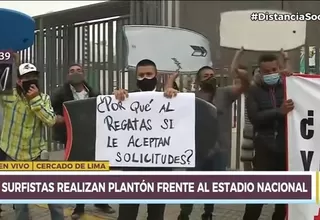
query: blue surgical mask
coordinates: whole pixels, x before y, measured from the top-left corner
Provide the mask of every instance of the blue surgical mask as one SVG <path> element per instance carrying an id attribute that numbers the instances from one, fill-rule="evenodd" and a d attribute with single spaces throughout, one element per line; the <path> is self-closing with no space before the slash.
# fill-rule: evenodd
<path id="1" fill-rule="evenodd" d="M 272 73 L 274 74 L 263 75 L 263 79 L 264 83 L 268 84 L 266 85 L 271 85 L 271 86 L 276 84 L 279 83 L 280 79 L 280 77 L 279 73 Z"/>

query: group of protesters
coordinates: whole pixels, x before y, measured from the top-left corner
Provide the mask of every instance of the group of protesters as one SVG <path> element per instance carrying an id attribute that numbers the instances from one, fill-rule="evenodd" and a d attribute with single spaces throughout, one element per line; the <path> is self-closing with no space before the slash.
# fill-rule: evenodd
<path id="1" fill-rule="evenodd" d="M 227 169 L 231 144 L 229 134 L 231 129 L 226 122 L 231 120 L 231 113 L 232 103 L 245 93 L 248 117 L 254 128 L 254 142 L 255 155 L 252 162 L 253 169 L 259 171 L 285 171 L 285 115 L 294 108 L 293 100 L 284 100 L 284 93 L 282 81 L 282 77 L 290 75 L 290 70 L 287 53 L 281 51 L 280 56 L 273 54 L 267 54 L 261 55 L 258 61 L 258 69 L 254 70 L 255 76 L 252 81 L 247 66 L 239 64 L 239 59 L 245 52 L 243 48 L 237 51 L 231 64 L 230 73 L 235 75 L 238 82 L 233 85 L 218 88 L 216 74 L 212 66 L 205 66 L 199 69 L 195 82 L 198 88 L 195 96 L 212 104 L 217 108 L 218 114 L 219 138 L 214 148 L 214 153 L 209 155 L 203 162 L 203 166 L 196 169 L 203 171 L 223 171 Z M 70 64 L 66 78 L 66 83 L 55 91 L 51 97 L 39 90 L 39 78 L 41 74 L 32 63 L 22 63 L 17 70 L 17 82 L 12 94 L 8 95 L 1 95 L 1 101 L 3 113 L 3 123 L 0 144 L 2 160 L 11 161 L 23 161 L 48 160 L 47 154 L 47 145 L 43 131 L 45 127 L 54 127 L 54 139 L 66 144 L 67 136 L 63 113 L 63 103 L 72 100 L 80 100 L 99 95 L 85 80 L 85 74 L 83 68 L 80 64 Z M 156 64 L 151 60 L 146 59 L 141 61 L 136 65 L 137 86 L 139 92 L 152 91 L 157 91 L 158 75 Z M 118 212 L 118 220 L 137 220 L 139 204 L 120 204 Z M 165 204 L 148 204 L 148 220 L 164 220 Z M 178 89 L 175 81 L 180 74 L 176 72 L 166 81 L 164 96 L 171 99 L 178 95 Z M 247 204 L 243 220 L 258 220 L 260 216 L 263 205 Z M 15 204 L 16 220 L 29 220 L 28 204 Z M 52 220 L 60 220 L 64 219 L 63 205 L 48 204 Z M 177 217 L 178 220 L 188 220 L 193 208 L 193 204 L 181 204 L 181 210 Z M 285 205 L 276 205 L 272 220 L 284 220 L 286 215 Z M 201 220 L 213 220 L 214 204 L 205 204 Z M 80 219 L 84 214 L 85 208 L 84 204 L 77 204 L 72 214 L 72 219 Z M 113 93 L 119 101 L 124 101 L 132 92 L 120 88 Z M 114 209 L 107 204 L 95 204 L 97 208 L 106 213 L 115 213 Z M 158 171 L 171 170 L 167 168 L 137 168 L 141 171 Z M 130 171 L 130 168 L 125 168 L 124 171 Z"/>

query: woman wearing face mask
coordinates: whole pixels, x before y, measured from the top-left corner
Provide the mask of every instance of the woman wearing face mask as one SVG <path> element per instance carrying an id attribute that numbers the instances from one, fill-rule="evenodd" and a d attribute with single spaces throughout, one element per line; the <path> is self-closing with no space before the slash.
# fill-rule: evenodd
<path id="1" fill-rule="evenodd" d="M 66 83 L 55 92 L 52 97 L 51 100 L 53 108 L 57 116 L 57 122 L 54 128 L 54 139 L 59 142 L 65 144 L 66 142 L 66 129 L 63 116 L 63 103 L 67 101 L 74 100 L 81 100 L 89 98 L 98 96 L 99 94 L 94 91 L 85 81 L 85 77 L 82 66 L 78 64 L 72 64 L 69 68 L 67 79 Z M 84 204 L 77 204 L 72 214 L 72 219 L 77 219 L 84 215 Z M 105 204 L 97 204 L 95 206 L 104 212 L 111 214 L 115 212 L 109 205 Z"/>

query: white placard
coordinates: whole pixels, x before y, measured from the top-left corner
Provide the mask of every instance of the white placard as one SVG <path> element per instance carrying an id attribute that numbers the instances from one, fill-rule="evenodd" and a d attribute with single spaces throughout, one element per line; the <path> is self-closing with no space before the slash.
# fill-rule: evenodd
<path id="1" fill-rule="evenodd" d="M 96 127 L 96 160 L 110 160 L 110 166 L 119 167 L 195 167 L 195 95 L 192 93 L 179 93 L 176 98 L 169 99 L 164 97 L 163 92 L 139 92 L 135 93 L 130 93 L 128 98 L 122 102 L 118 102 L 113 95 L 97 96 Z"/>
<path id="2" fill-rule="evenodd" d="M 258 51 L 279 51 L 283 48 L 285 50 L 289 50 L 297 48 L 305 44 L 306 34 L 306 21 L 280 20 L 282 15 L 289 16 L 291 13 L 283 11 L 271 10 L 245 10 L 241 11 L 230 11 L 221 13 L 220 28 L 220 46 L 230 48 L 239 49 L 242 47 L 247 50 Z M 258 13 L 256 22 L 251 19 L 254 13 Z M 274 18 L 278 15 L 277 20 Z"/>
<path id="3" fill-rule="evenodd" d="M 288 114 L 287 122 L 288 140 L 288 171 L 319 171 L 320 161 L 320 150 L 319 146 L 320 140 L 320 125 L 319 121 L 320 103 L 320 77 L 304 75 L 305 76 L 294 76 L 286 78 L 286 89 L 287 99 L 293 99 L 295 107 L 293 111 Z M 305 220 L 316 219 L 315 216 L 317 216 L 320 209 L 320 206 L 315 204 L 290 204 L 288 211 L 288 219 L 293 220 Z"/>
<path id="4" fill-rule="evenodd" d="M 209 41 L 202 35 L 193 31 L 178 28 L 161 26 L 128 25 L 124 26 L 124 34 L 127 40 L 128 51 L 128 55 L 127 59 L 129 68 L 135 68 L 138 62 L 144 59 L 149 59 L 156 63 L 158 71 L 167 73 L 174 72 L 178 70 L 182 73 L 193 73 L 198 71 L 202 66 L 212 66 L 210 47 Z"/>

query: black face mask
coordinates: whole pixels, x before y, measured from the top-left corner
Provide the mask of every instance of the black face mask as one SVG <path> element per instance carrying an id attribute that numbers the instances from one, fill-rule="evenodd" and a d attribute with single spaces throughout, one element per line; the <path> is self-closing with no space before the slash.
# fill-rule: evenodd
<path id="1" fill-rule="evenodd" d="M 216 78 L 212 77 L 208 79 L 200 82 L 200 86 L 203 91 L 208 92 L 213 92 L 213 94 L 216 90 L 217 85 Z"/>
<path id="2" fill-rule="evenodd" d="M 72 74 L 68 76 L 68 80 L 69 84 L 74 85 L 82 84 L 84 81 L 84 75 L 82 74 Z"/>
<path id="3" fill-rule="evenodd" d="M 137 80 L 137 84 L 138 88 L 142 91 L 152 91 L 156 88 L 157 82 L 157 78 L 155 77 L 151 79 L 149 79 L 145 78 L 141 80 Z"/>
<path id="4" fill-rule="evenodd" d="M 21 86 L 23 91 L 21 91 L 25 94 L 28 93 L 29 90 L 32 84 L 34 84 L 39 90 L 39 86 L 38 79 L 31 79 L 33 80 L 29 80 L 23 81 Z"/>

